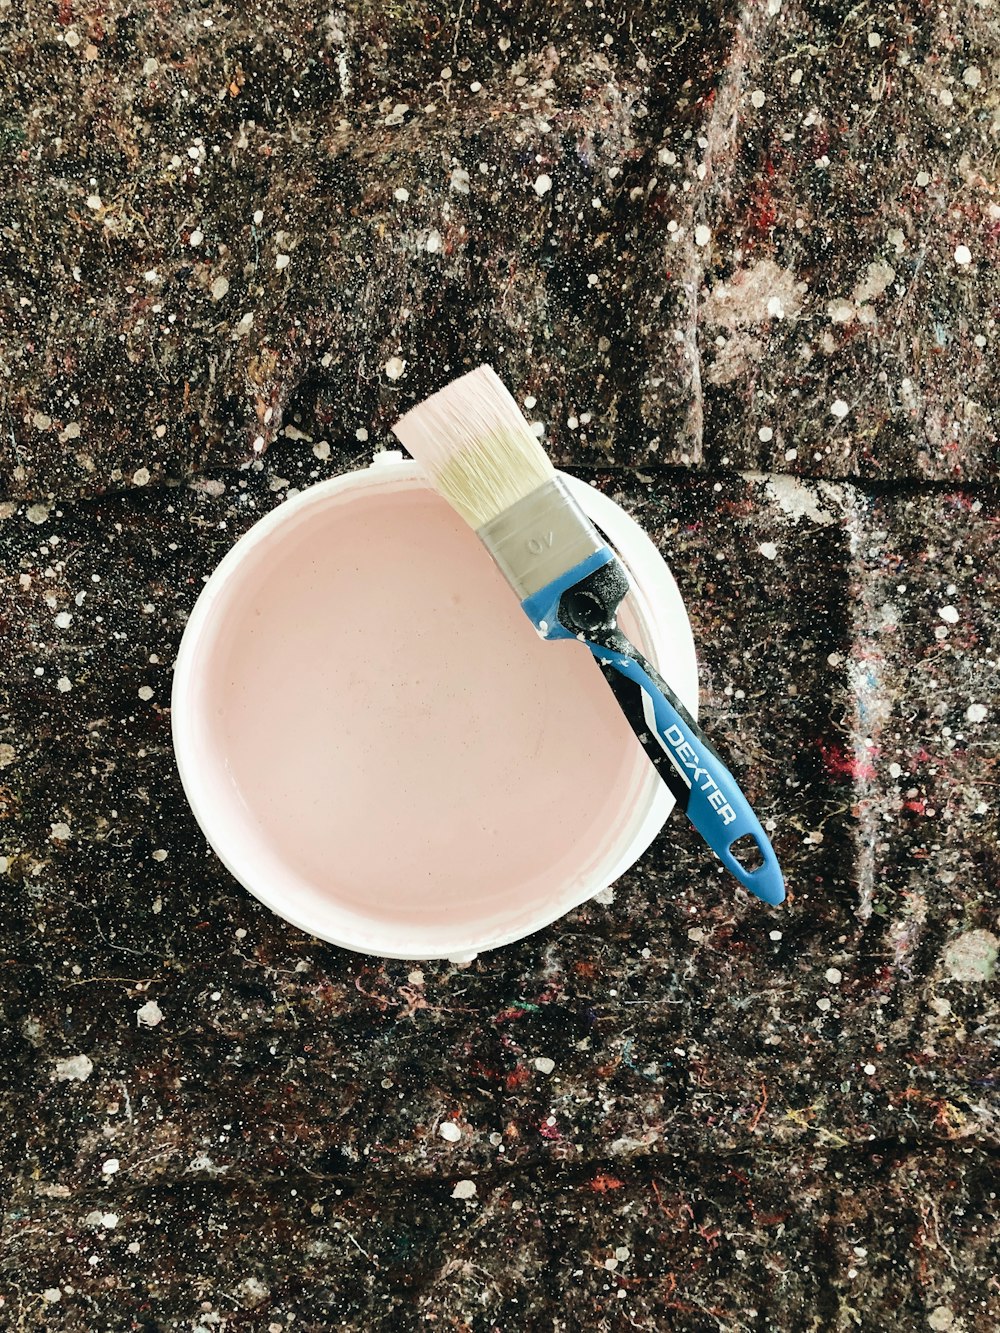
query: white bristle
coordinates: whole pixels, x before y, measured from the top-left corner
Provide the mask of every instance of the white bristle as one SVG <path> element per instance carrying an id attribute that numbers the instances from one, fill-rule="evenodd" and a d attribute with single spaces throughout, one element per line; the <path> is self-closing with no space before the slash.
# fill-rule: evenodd
<path id="1" fill-rule="evenodd" d="M 553 477 L 554 468 L 511 395 L 491 367 L 483 365 L 455 380 L 404 415 L 392 428 L 398 439 L 429 474 L 437 490 L 473 528 L 478 529 Z"/>

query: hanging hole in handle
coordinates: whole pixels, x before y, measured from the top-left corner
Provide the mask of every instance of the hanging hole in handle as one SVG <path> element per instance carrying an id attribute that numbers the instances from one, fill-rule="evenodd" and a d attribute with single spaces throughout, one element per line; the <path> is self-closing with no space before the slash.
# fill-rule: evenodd
<path id="1" fill-rule="evenodd" d="M 752 873 L 759 869 L 765 864 L 765 860 L 762 849 L 753 835 L 748 833 L 735 840 L 729 848 L 729 852 L 746 872 Z"/>

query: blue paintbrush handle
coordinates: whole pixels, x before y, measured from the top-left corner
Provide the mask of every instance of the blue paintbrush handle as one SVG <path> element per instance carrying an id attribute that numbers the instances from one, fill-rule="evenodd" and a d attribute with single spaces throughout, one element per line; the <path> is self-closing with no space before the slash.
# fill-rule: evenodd
<path id="1" fill-rule="evenodd" d="M 785 899 L 783 878 L 771 843 L 736 781 L 699 726 L 664 679 L 617 627 L 616 612 L 629 586 L 624 567 L 606 546 L 522 602 L 526 613 L 546 639 L 574 638 L 585 644 L 600 663 L 624 713 L 657 770 L 707 844 L 742 885 L 766 903 L 777 905 Z M 747 848 L 748 837 L 756 846 Z"/>
<path id="2" fill-rule="evenodd" d="M 645 723 L 656 739 L 677 778 L 668 782 L 692 823 L 731 874 L 749 891 L 767 903 L 778 905 L 785 897 L 783 878 L 771 843 L 737 782 L 699 727 L 661 676 L 620 632 L 612 632 L 603 643 L 586 643 L 601 665 L 641 690 Z M 756 844 L 755 869 L 747 869 L 733 853 L 733 845 L 748 837 Z M 608 678 L 617 695 L 622 696 L 612 676 Z M 626 715 L 633 721 L 635 711 L 626 709 Z M 668 777 L 663 765 L 657 764 L 662 776 Z"/>

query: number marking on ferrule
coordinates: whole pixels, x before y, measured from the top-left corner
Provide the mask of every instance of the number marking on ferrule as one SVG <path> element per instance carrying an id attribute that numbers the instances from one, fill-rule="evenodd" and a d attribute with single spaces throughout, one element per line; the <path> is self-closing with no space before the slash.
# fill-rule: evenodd
<path id="1" fill-rule="evenodd" d="M 529 551 L 534 555 L 539 555 L 546 549 L 551 549 L 554 543 L 554 532 L 550 531 L 540 536 L 534 536 L 528 539 L 526 544 Z"/>

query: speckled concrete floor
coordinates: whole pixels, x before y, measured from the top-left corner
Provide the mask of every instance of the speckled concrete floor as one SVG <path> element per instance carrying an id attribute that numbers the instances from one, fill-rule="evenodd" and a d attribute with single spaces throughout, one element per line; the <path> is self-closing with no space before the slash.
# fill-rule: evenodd
<path id="1" fill-rule="evenodd" d="M 997 258 L 1000 251 L 1000 26 L 987 5 L 554 3 L 154 5 L 0 0 L 0 387 L 0 883 L 1 1327 L 50 1330 L 600 1329 L 991 1331 L 1000 1326 L 997 1220 L 998 1074 L 998 460 Z M 259 908 L 209 854 L 183 798 L 169 745 L 169 668 L 202 580 L 240 532 L 294 489 L 368 461 L 401 411 L 461 369 L 488 358 L 527 401 L 555 457 L 621 500 L 662 548 L 687 599 L 701 659 L 703 714 L 773 832 L 790 884 L 787 906 L 767 910 L 733 893 L 680 819 L 602 902 L 467 967 L 363 960 L 299 934 Z"/>

